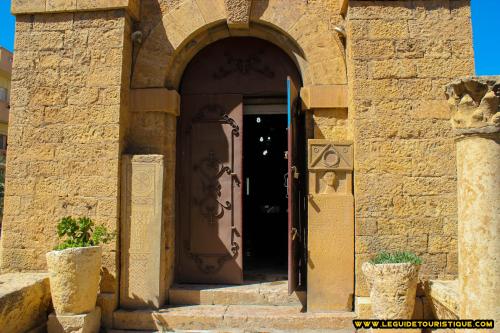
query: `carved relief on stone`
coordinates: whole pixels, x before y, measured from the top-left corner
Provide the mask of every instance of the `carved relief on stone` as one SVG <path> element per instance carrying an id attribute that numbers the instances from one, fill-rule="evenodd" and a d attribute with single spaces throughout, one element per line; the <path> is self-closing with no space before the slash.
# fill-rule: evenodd
<path id="1" fill-rule="evenodd" d="M 224 0 L 226 11 L 227 23 L 230 28 L 239 29 L 248 29 L 250 21 L 250 12 L 252 0 Z"/>
<path id="2" fill-rule="evenodd" d="M 352 162 L 353 158 L 352 145 L 349 143 L 336 143 L 326 140 L 313 139 L 315 140 L 309 140 L 308 145 L 308 154 L 309 170 L 352 170 Z"/>
<path id="3" fill-rule="evenodd" d="M 322 195 L 327 194 L 348 194 L 352 192 L 352 173 L 353 157 L 352 144 L 348 143 L 339 143 L 326 140 L 313 139 L 308 141 L 309 184 L 309 193 Z"/>
<path id="4" fill-rule="evenodd" d="M 461 133 L 490 133 L 500 131 L 500 115 L 499 111 L 500 99 L 500 77 L 479 77 L 475 78 L 471 77 L 470 78 L 460 79 L 453 82 L 446 86 L 445 92 L 452 114 L 451 120 L 453 128 L 457 130 Z"/>
<path id="5" fill-rule="evenodd" d="M 121 306 L 138 308 L 159 307 L 163 302 L 164 272 L 163 251 L 165 247 L 165 236 L 163 232 L 162 202 L 163 196 L 163 173 L 164 161 L 162 155 L 124 155 L 122 169 L 122 189 L 121 238 L 121 268 L 120 301 Z"/>
<path id="6" fill-rule="evenodd" d="M 322 180 L 324 184 L 324 185 L 321 192 L 323 194 L 328 194 L 335 193 L 338 185 L 338 181 L 336 173 L 333 171 L 328 171 L 323 175 Z"/>

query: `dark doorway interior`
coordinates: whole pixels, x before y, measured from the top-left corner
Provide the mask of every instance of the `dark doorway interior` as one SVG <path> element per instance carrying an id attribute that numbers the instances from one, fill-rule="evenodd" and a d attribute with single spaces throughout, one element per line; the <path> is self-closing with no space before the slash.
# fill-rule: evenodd
<path id="1" fill-rule="evenodd" d="M 243 204 L 244 214 L 243 229 L 244 269 L 245 275 L 262 274 L 287 274 L 287 244 L 288 240 L 287 229 L 287 162 L 285 155 L 287 148 L 287 114 L 253 114 L 244 116 L 243 162 L 244 184 Z"/>

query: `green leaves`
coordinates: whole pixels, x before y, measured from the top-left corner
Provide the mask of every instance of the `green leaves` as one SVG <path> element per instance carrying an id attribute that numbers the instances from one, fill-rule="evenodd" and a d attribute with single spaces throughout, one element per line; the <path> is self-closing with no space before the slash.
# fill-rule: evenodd
<path id="1" fill-rule="evenodd" d="M 380 264 L 401 263 L 410 263 L 418 265 L 422 264 L 422 259 L 415 254 L 411 252 L 381 252 L 369 261 L 373 264 Z"/>
<path id="2" fill-rule="evenodd" d="M 114 237 L 114 233 L 109 233 L 104 226 L 98 226 L 94 228 L 95 224 L 89 217 L 81 217 L 77 219 L 68 216 L 61 219 L 57 226 L 57 233 L 60 238 L 64 238 L 63 242 L 56 247 L 55 250 L 62 250 L 68 248 L 81 247 L 96 246 L 102 243 L 103 244 L 109 243 Z"/>

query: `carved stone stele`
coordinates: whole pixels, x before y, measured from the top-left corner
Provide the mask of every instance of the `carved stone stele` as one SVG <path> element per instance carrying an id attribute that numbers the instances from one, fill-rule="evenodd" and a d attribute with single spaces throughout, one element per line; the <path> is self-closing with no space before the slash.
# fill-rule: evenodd
<path id="1" fill-rule="evenodd" d="M 164 180 L 164 155 L 123 155 L 122 161 L 121 240 L 121 265 L 120 304 L 122 308 L 136 309 L 143 308 L 158 308 L 163 305 L 165 298 L 165 279 L 166 273 L 164 221 L 162 212 Z"/>
<path id="2" fill-rule="evenodd" d="M 353 147 L 351 142 L 337 142 L 320 139 L 308 139 L 308 176 L 309 180 L 308 207 L 308 255 L 309 261 L 313 265 L 308 265 L 307 280 L 307 308 L 309 312 L 342 311 L 351 311 L 354 288 L 354 229 L 354 201 L 352 191 Z"/>
<path id="3" fill-rule="evenodd" d="M 485 133 L 494 133 L 500 131 L 500 115 L 499 111 L 500 99 L 500 77 L 470 77 L 459 79 L 447 85 L 445 93 L 448 99 L 452 114 L 451 120 L 453 128 L 460 134 Z"/>
<path id="4" fill-rule="evenodd" d="M 226 10 L 227 24 L 229 28 L 238 29 L 248 29 L 250 21 L 250 12 L 252 0 L 224 0 Z"/>

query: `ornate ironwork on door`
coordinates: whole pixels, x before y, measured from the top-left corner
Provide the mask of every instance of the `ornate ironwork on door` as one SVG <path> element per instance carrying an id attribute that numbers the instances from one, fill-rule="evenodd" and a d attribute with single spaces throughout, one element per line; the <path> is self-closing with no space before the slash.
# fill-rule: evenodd
<path id="1" fill-rule="evenodd" d="M 184 198 L 183 221 L 180 226 L 184 231 L 182 246 L 182 279 L 187 282 L 222 283 L 242 283 L 242 262 L 240 253 L 241 243 L 241 186 L 240 182 L 241 172 L 241 146 L 240 127 L 242 120 L 241 95 L 211 96 L 207 95 L 190 99 L 189 111 L 190 115 L 184 118 L 182 144 L 187 164 L 183 171 L 186 182 L 180 198 Z"/>
<path id="2" fill-rule="evenodd" d="M 193 260 L 200 271 L 206 274 L 214 274 L 218 273 L 226 262 L 237 257 L 239 252 L 240 247 L 237 242 L 233 241 L 231 247 L 231 252 L 224 255 L 216 254 L 208 254 L 194 253 L 190 251 L 189 243 L 185 243 L 185 248 L 188 252 L 189 257 Z"/>
<path id="3" fill-rule="evenodd" d="M 208 154 L 208 156 L 202 159 L 199 164 L 195 164 L 193 168 L 195 172 L 199 173 L 201 179 L 202 197 L 198 198 L 194 197 L 193 200 L 194 204 L 198 206 L 202 214 L 209 224 L 216 223 L 219 219 L 223 217 L 226 210 L 231 210 L 232 206 L 229 201 L 222 202 L 218 201 L 221 196 L 221 184 L 219 180 L 223 174 L 232 175 L 232 168 L 225 166 L 215 157 L 215 152 L 211 150 Z"/>

